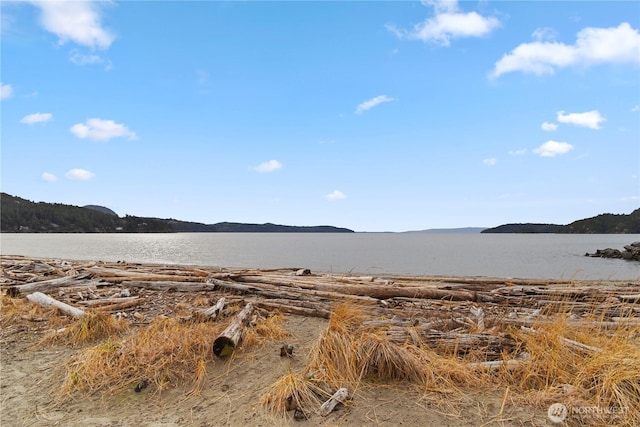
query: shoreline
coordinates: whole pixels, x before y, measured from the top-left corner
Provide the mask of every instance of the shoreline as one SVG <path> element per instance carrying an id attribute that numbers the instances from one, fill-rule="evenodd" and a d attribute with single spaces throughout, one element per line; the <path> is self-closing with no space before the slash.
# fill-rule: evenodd
<path id="1" fill-rule="evenodd" d="M 556 401 L 572 407 L 638 408 L 640 396 L 632 387 L 636 373 L 623 366 L 625 359 L 640 365 L 640 318 L 636 310 L 640 297 L 640 281 L 517 281 L 506 279 L 366 276 L 322 274 L 303 269 L 225 269 L 178 265 L 85 261 L 2 255 L 2 376 L 2 423 L 26 419 L 33 425 L 103 425 L 118 421 L 128 425 L 297 425 L 296 416 L 307 417 L 306 425 L 426 425 L 477 425 L 479 421 L 499 424 L 516 420 L 525 425 L 546 425 L 548 406 Z M 588 374 L 597 380 L 612 368 L 621 374 L 616 390 L 629 390 L 603 401 L 580 382 L 588 367 L 603 366 Z M 84 312 L 78 320 L 28 301 L 26 297 L 41 292 Z M 226 357 L 216 356 L 215 344 L 251 305 L 250 313 Z M 318 414 L 320 399 L 341 387 L 347 388 L 350 398 L 325 417 Z M 107 333 L 104 325 L 80 342 L 77 330 L 86 320 L 119 327 Z M 575 422 L 616 424 L 615 419 L 589 418 L 592 414 L 575 413 Z M 200 315 L 222 301 L 222 306 L 215 320 Z M 296 412 L 285 404 L 291 393 L 301 399 Z M 623 414 L 627 423 L 640 422 L 639 414 L 630 410 Z M 552 371 L 558 377 L 550 383 L 533 381 L 538 375 L 543 379 Z M 302 387 L 323 385 L 304 400 Z M 559 392 L 561 385 L 571 384 L 570 392 Z M 621 332 L 632 338 L 618 339 Z"/>

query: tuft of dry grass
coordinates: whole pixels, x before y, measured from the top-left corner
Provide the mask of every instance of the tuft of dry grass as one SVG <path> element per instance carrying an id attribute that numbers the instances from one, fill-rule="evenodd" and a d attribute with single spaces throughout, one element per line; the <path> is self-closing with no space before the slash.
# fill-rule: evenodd
<path id="1" fill-rule="evenodd" d="M 363 307 L 348 303 L 340 303 L 335 306 L 332 311 L 329 320 L 328 330 L 340 333 L 348 333 L 360 330 L 363 321 L 370 317 L 365 311 Z"/>
<path id="2" fill-rule="evenodd" d="M 40 343 L 44 344 L 62 343 L 76 346 L 92 342 L 126 332 L 129 328 L 129 323 L 123 319 L 117 319 L 107 313 L 99 312 L 89 312 L 83 317 L 71 323 L 66 327 L 60 330 L 53 330 L 48 332 Z"/>
<path id="3" fill-rule="evenodd" d="M 364 377 L 378 380 L 383 382 L 392 381 L 407 381 L 413 383 L 418 383 L 424 380 L 426 376 L 426 366 L 418 348 L 414 346 L 401 346 L 393 343 L 382 333 L 367 333 L 362 336 L 358 347 L 358 364 L 362 372 Z"/>
<path id="4" fill-rule="evenodd" d="M 312 347 L 309 356 L 309 361 L 306 372 L 313 373 L 317 379 L 326 383 L 330 386 L 336 389 L 346 386 L 353 388 L 357 387 L 361 380 L 363 372 L 362 368 L 359 363 L 359 352 L 357 338 L 351 335 L 327 329 L 320 337 Z"/>
<path id="5" fill-rule="evenodd" d="M 284 415 L 287 411 L 294 410 L 300 411 L 306 419 L 310 413 L 311 408 L 318 408 L 324 401 L 330 397 L 330 394 L 326 392 L 312 379 L 301 374 L 296 374 L 289 368 L 288 372 L 275 383 L 265 390 L 261 398 L 261 404 L 269 411 L 275 414 Z"/>
<path id="6" fill-rule="evenodd" d="M 119 341 L 108 339 L 97 345 L 83 350 L 68 363 L 66 379 L 61 390 L 67 394 L 79 391 L 90 393 L 98 392 L 109 393 L 118 393 L 135 384 L 145 381 L 159 392 L 169 387 L 186 381 L 190 378 L 195 391 L 202 386 L 206 377 L 206 364 L 214 360 L 211 348 L 213 339 L 221 332 L 224 326 L 213 322 L 193 323 L 186 323 L 171 319 L 157 319 L 146 327 L 135 331 Z"/>

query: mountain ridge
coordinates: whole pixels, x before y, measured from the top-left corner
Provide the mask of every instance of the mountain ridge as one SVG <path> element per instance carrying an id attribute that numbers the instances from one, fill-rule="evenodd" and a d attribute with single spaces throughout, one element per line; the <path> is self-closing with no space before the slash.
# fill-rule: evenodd
<path id="1" fill-rule="evenodd" d="M 293 226 L 268 223 L 262 224 L 254 224 L 231 222 L 225 222 L 210 224 L 150 217 L 139 217 L 127 215 L 120 217 L 112 210 L 103 206 L 89 205 L 82 207 L 57 203 L 34 202 L 2 192 L 0 196 L 1 209 L 0 232 L 28 232 L 45 233 L 49 232 L 66 233 L 139 233 L 175 232 L 261 232 L 354 233 L 350 229 L 326 225 L 314 226 Z"/>
<path id="2" fill-rule="evenodd" d="M 213 224 L 149 217 L 139 217 L 127 215 L 121 217 L 107 207 L 95 205 L 87 205 L 83 207 L 56 203 L 34 202 L 2 192 L 0 196 L 1 213 L 0 222 L 0 232 L 115 233 L 202 232 L 224 232 L 333 233 L 354 233 L 351 229 L 329 225 L 307 226 L 296 226 L 268 223 L 260 224 L 229 222 L 221 222 Z M 640 234 L 640 208 L 628 214 L 601 214 L 594 217 L 577 220 L 567 225 L 526 223 L 512 223 L 490 228 L 470 227 L 420 230 L 406 233 L 551 233 L 596 234 Z"/>

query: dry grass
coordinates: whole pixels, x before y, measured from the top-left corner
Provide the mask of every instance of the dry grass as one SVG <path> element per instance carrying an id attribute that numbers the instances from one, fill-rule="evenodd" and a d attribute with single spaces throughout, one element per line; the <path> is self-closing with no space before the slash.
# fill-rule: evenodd
<path id="1" fill-rule="evenodd" d="M 280 340 L 289 336 L 289 332 L 282 326 L 286 317 L 281 314 L 274 314 L 265 319 L 261 318 L 254 326 L 247 329 L 243 335 L 242 344 L 242 348 L 247 348 L 264 345 L 268 341 Z"/>
<path id="2" fill-rule="evenodd" d="M 424 379 L 427 373 L 427 367 L 421 354 L 419 349 L 414 346 L 400 346 L 389 341 L 383 333 L 367 333 L 362 336 L 359 344 L 358 359 L 358 365 L 362 372 L 363 377 L 377 380 L 382 382 L 395 381 L 407 381 L 413 383 L 418 383 Z"/>
<path id="3" fill-rule="evenodd" d="M 4 327 L 34 319 L 51 320 L 61 320 L 61 317 L 57 315 L 57 309 L 53 307 L 48 307 L 44 308 L 36 304 L 31 303 L 24 297 L 15 298 L 4 294 L 0 296 L 0 324 Z"/>
<path id="4" fill-rule="evenodd" d="M 67 344 L 75 346 L 85 344 L 126 332 L 129 328 L 129 323 L 123 319 L 117 319 L 108 313 L 100 312 L 88 312 L 86 316 L 74 321 L 66 327 L 59 330 L 53 330 L 48 332 L 40 343 L 45 344 Z"/>
<path id="5" fill-rule="evenodd" d="M 601 414 L 590 412 L 581 418 L 582 424 L 640 425 L 640 344 L 637 338 L 640 334 L 640 327 L 622 327 L 615 331 L 606 330 L 596 326 L 576 327 L 569 325 L 566 314 L 558 314 L 554 323 L 534 326 L 535 333 L 528 331 L 513 331 L 532 358 L 518 369 L 502 373 L 495 379 L 499 384 L 515 386 L 521 401 L 543 407 L 556 402 L 561 402 L 571 408 L 595 408 L 606 412 Z M 581 348 L 568 344 L 565 337 L 590 347 L 592 349 Z M 615 416 L 605 411 L 616 411 Z"/>
<path id="6" fill-rule="evenodd" d="M 313 379 L 304 376 L 300 374 L 296 374 L 289 369 L 288 373 L 282 377 L 275 383 L 266 390 L 261 399 L 261 403 L 269 411 L 273 413 L 283 415 L 288 411 L 293 410 L 297 410 L 301 412 L 305 418 L 309 415 L 310 408 L 315 408 L 320 406 L 323 401 L 330 397 Z"/>
<path id="7" fill-rule="evenodd" d="M 512 329 L 508 331 L 518 343 L 518 348 L 511 353 L 505 352 L 503 358 L 505 362 L 524 352 L 530 357 L 517 363 L 516 367 L 504 365 L 495 369 L 472 369 L 468 363 L 478 361 L 479 355 L 472 353 L 462 356 L 421 346 L 391 343 L 383 330 L 365 330 L 361 325 L 368 317 L 358 308 L 342 303 L 333 312 L 326 330 L 311 349 L 303 376 L 328 385 L 333 389 L 344 387 L 355 390 L 363 380 L 378 383 L 397 383 L 422 387 L 428 400 L 446 407 L 450 406 L 452 395 L 462 395 L 465 389 L 509 390 L 510 401 L 525 405 L 546 409 L 551 403 L 560 402 L 570 408 L 587 408 L 587 414 L 570 413 L 571 418 L 585 424 L 640 425 L 640 327 L 620 327 L 616 330 L 585 326 L 584 321 L 579 327 L 569 321 L 571 313 L 554 306 L 554 312 L 547 315 L 546 320 L 532 328 Z M 293 386 L 302 387 L 300 376 L 290 372 L 268 390 L 262 400 L 269 410 L 282 411 Z M 603 307 L 594 305 L 594 310 L 582 318 L 602 319 Z M 310 399 L 300 402 L 307 413 L 317 409 L 317 401 Z"/>
<path id="8" fill-rule="evenodd" d="M 117 393 L 144 381 L 158 392 L 189 380 L 196 392 L 206 378 L 206 364 L 213 361 L 212 342 L 222 329 L 223 325 L 208 322 L 200 323 L 186 323 L 171 319 L 157 319 L 147 327 L 137 330 L 119 341 L 109 339 L 96 346 L 85 349 L 70 361 L 67 367 L 67 377 L 62 389 L 65 394 L 77 391 L 92 393 L 99 391 L 105 393 Z"/>
<path id="9" fill-rule="evenodd" d="M 113 335 L 98 345 L 83 350 L 68 363 L 66 380 L 62 387 L 63 394 L 77 392 L 115 394 L 143 382 L 157 392 L 186 383 L 191 385 L 193 393 L 199 393 L 207 379 L 207 366 L 214 361 L 212 346 L 213 341 L 222 331 L 226 325 L 218 322 L 183 322 L 173 319 L 157 319 L 148 326 L 138 329 L 121 339 L 115 339 Z M 282 326 L 284 315 L 274 315 L 259 322 L 247 330 L 242 344 L 244 348 L 263 344 L 268 341 L 285 337 L 288 333 Z M 90 327 L 96 323 L 88 319 L 86 326 L 82 326 L 85 319 L 81 319 L 68 335 L 72 337 L 83 337 L 96 328 Z"/>

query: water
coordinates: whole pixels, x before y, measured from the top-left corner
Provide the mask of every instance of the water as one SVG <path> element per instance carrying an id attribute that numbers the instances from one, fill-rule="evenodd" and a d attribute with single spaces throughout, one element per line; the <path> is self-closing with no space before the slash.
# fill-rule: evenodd
<path id="1" fill-rule="evenodd" d="M 640 280 L 640 263 L 627 261 L 585 257 L 585 253 L 608 247 L 620 249 L 631 242 L 640 240 L 640 235 L 486 234 L 365 233 L 344 234 L 304 233 L 194 233 L 159 234 L 4 234 L 0 234 L 0 254 L 6 254 L 81 260 L 122 261 L 167 264 L 182 264 L 215 267 L 266 268 L 289 267 L 309 268 L 315 272 L 355 273 L 370 275 L 403 275 L 489 277 L 544 279 Z"/>

